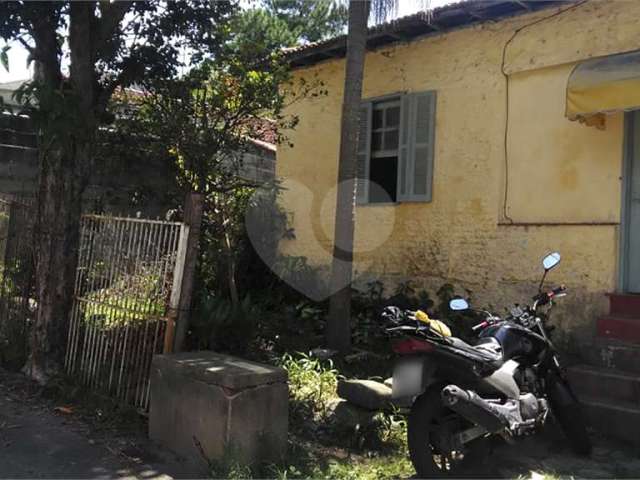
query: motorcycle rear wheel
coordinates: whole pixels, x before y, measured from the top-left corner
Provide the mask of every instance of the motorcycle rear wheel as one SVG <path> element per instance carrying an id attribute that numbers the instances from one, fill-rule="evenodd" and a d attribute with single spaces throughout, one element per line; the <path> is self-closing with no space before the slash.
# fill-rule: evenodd
<path id="1" fill-rule="evenodd" d="M 411 409 L 407 425 L 407 435 L 410 457 L 418 478 L 459 478 L 469 475 L 474 475 L 470 467 L 479 464 L 485 450 L 482 446 L 484 443 L 483 439 L 474 440 L 465 446 L 465 452 L 450 451 L 447 446 L 447 437 L 471 426 L 468 422 L 463 420 L 455 413 L 443 406 L 440 396 L 440 388 L 432 388 L 416 399 Z M 450 427 L 451 423 L 465 426 L 454 431 Z"/>

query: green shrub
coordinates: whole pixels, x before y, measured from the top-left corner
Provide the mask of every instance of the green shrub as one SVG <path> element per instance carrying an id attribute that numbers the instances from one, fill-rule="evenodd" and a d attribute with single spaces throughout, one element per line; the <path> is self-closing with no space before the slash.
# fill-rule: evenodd
<path id="1" fill-rule="evenodd" d="M 291 355 L 285 354 L 280 361 L 280 365 L 287 371 L 289 380 L 289 394 L 294 408 L 317 414 L 325 411 L 329 400 L 336 397 L 336 391 L 338 379 L 338 372 L 334 368 L 331 360 L 323 361 L 304 354 Z"/>
<path id="2" fill-rule="evenodd" d="M 191 349 L 200 350 L 207 349 L 222 352 L 237 354 L 244 354 L 255 338 L 255 327 L 261 316 L 261 308 L 254 303 L 249 295 L 245 296 L 235 309 L 228 299 L 211 294 L 200 297 L 192 319 L 189 340 Z"/>
<path id="3" fill-rule="evenodd" d="M 84 310 L 84 321 L 89 322 L 96 322 L 103 328 L 117 327 L 130 321 L 144 320 L 150 317 L 164 316 L 165 310 L 165 294 L 162 290 L 162 279 L 159 273 L 142 267 L 139 271 L 121 276 L 109 286 L 86 293 L 85 297 L 88 301 Z"/>

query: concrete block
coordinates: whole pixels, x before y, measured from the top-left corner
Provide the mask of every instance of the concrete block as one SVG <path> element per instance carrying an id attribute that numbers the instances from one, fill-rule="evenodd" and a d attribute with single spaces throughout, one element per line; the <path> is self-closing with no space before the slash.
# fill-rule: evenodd
<path id="1" fill-rule="evenodd" d="M 286 372 L 282 369 L 211 352 L 189 352 L 171 355 L 156 355 L 152 361 L 149 435 L 151 439 L 182 456 L 190 463 L 205 471 L 208 461 L 217 462 L 231 459 L 248 465 L 279 461 L 286 454 L 288 426 L 288 389 Z"/>

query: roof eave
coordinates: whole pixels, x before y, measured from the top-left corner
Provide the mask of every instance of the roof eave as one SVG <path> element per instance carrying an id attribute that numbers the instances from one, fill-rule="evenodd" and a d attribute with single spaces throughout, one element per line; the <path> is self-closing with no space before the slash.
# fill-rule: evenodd
<path id="1" fill-rule="evenodd" d="M 370 28 L 367 41 L 367 49 L 372 50 L 395 43 L 406 42 L 427 36 L 444 34 L 454 30 L 470 27 L 489 21 L 500 20 L 567 3 L 573 3 L 579 0 L 483 0 L 479 1 L 465 1 L 440 7 L 430 12 L 421 12 Z M 292 67 L 299 68 L 312 65 L 329 59 L 345 57 L 346 51 L 346 34 L 315 44 L 293 48 L 286 54 Z"/>

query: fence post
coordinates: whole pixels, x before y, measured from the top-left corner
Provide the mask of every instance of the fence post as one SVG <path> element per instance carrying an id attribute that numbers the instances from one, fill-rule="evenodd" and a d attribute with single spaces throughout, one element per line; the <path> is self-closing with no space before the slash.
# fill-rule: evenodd
<path id="1" fill-rule="evenodd" d="M 183 273 L 181 282 L 180 295 L 177 314 L 174 347 L 174 352 L 181 352 L 188 329 L 192 299 L 195 271 L 197 265 L 199 246 L 200 231 L 201 227 L 204 202 L 204 196 L 199 193 L 191 192 L 186 197 L 184 213 L 184 222 L 188 228 L 188 233 L 186 243 L 186 250 Z"/>

